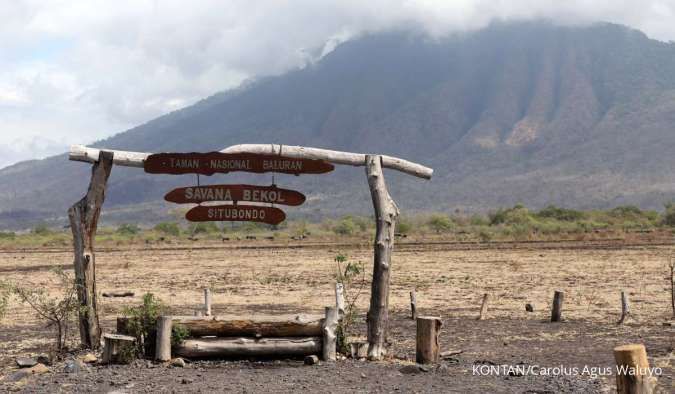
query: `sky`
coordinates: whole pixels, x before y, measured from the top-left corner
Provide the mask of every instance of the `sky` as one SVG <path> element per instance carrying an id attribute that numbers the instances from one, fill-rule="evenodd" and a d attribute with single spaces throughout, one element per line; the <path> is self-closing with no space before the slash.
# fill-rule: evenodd
<path id="1" fill-rule="evenodd" d="M 664 41 L 675 41 L 675 0 L 416 0 L 194 0 L 187 2 L 183 0 L 0 0 L 0 159 L 0 168 L 16 162 L 65 152 L 70 144 L 86 144 L 120 132 L 224 90 L 236 87 L 246 80 L 282 73 L 312 63 L 340 43 L 364 33 L 404 27 L 420 28 L 435 36 L 484 27 L 493 20 L 524 20 L 544 18 L 563 24 L 585 24 L 602 21 L 624 24 L 643 31 L 652 38 Z"/>

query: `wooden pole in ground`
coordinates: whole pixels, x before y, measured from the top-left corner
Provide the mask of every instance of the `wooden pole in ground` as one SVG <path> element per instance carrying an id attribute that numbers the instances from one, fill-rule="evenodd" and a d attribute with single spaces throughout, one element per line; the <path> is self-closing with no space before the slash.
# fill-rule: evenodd
<path id="1" fill-rule="evenodd" d="M 649 394 L 653 393 L 655 382 L 655 378 L 650 376 L 649 368 L 649 364 L 645 347 L 641 344 L 628 344 L 614 348 L 614 353 L 617 369 L 616 373 L 617 391 L 618 394 Z"/>
<path id="2" fill-rule="evenodd" d="M 478 320 L 483 320 L 486 318 L 488 310 L 488 306 L 489 294 L 485 293 L 482 300 L 482 306 L 481 304 L 480 314 L 478 318 Z"/>
<path id="3" fill-rule="evenodd" d="M 211 316 L 212 312 L 211 306 L 212 304 L 212 297 L 210 289 L 206 288 L 204 290 L 204 312 L 205 316 Z"/>
<path id="4" fill-rule="evenodd" d="M 440 317 L 417 317 L 416 350 L 416 362 L 420 364 L 433 364 L 438 362 L 440 353 L 439 337 L 442 324 Z"/>
<path id="5" fill-rule="evenodd" d="M 628 298 L 626 292 L 622 290 L 621 293 L 621 304 L 622 310 L 620 319 L 617 324 L 623 324 L 626 318 L 629 314 L 630 313 L 629 308 L 629 303 Z"/>
<path id="6" fill-rule="evenodd" d="M 335 361 L 337 358 L 337 337 L 336 333 L 338 321 L 338 312 L 336 307 L 325 307 L 325 317 L 323 325 L 323 340 L 322 359 L 325 361 Z"/>
<path id="7" fill-rule="evenodd" d="M 384 357 L 388 320 L 389 282 L 391 258 L 394 244 L 394 235 L 396 222 L 399 214 L 398 208 L 388 192 L 386 186 L 382 170 L 382 157 L 375 155 L 366 155 L 366 172 L 375 213 L 376 225 L 376 235 L 374 245 L 374 261 L 373 278 L 371 288 L 370 306 L 367 315 L 369 349 L 368 350 L 368 358 L 372 360 L 380 360 Z"/>
<path id="8" fill-rule="evenodd" d="M 416 289 L 413 289 L 410 293 L 411 316 L 411 320 L 416 320 L 417 316 L 416 303 Z"/>
<path id="9" fill-rule="evenodd" d="M 671 257 L 670 267 L 670 271 L 671 291 L 671 304 L 673 315 L 674 318 L 675 316 L 675 262 L 674 262 Z"/>
<path id="10" fill-rule="evenodd" d="M 158 361 L 167 361 L 171 360 L 171 348 L 172 326 L 172 316 L 161 316 L 157 319 L 156 332 L 156 350 L 155 359 Z"/>
<path id="11" fill-rule="evenodd" d="M 553 301 L 551 317 L 551 322 L 560 322 L 562 319 L 562 310 L 564 298 L 564 293 L 560 291 L 555 291 Z"/>
<path id="12" fill-rule="evenodd" d="M 79 305 L 78 312 L 80 337 L 81 343 L 85 348 L 96 349 L 100 348 L 101 330 L 98 319 L 94 243 L 100 211 L 105 198 L 106 185 L 112 169 L 113 153 L 102 151 L 99 160 L 93 165 L 91 179 L 86 196 L 72 206 L 68 211 L 71 229 L 73 236 L 75 281 L 77 286 L 77 293 Z"/>

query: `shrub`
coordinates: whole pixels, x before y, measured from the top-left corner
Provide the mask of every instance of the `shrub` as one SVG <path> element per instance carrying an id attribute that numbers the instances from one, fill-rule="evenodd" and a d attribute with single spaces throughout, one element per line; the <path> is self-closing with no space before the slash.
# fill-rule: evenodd
<path id="1" fill-rule="evenodd" d="M 167 235 L 179 237 L 181 231 L 179 226 L 178 223 L 172 222 L 163 222 L 158 224 L 154 227 L 155 232 L 156 231 Z"/>
<path id="2" fill-rule="evenodd" d="M 500 209 L 489 215 L 490 225 L 508 224 L 509 225 L 517 224 L 522 225 L 532 225 L 534 221 L 528 209 L 521 204 L 518 204 L 513 207 L 505 209 Z"/>
<path id="3" fill-rule="evenodd" d="M 485 217 L 481 215 L 476 214 L 471 216 L 469 221 L 471 225 L 476 226 L 484 226 L 489 225 L 489 221 Z"/>
<path id="4" fill-rule="evenodd" d="M 146 293 L 143 297 L 143 303 L 135 307 L 124 307 L 123 314 L 128 317 L 128 329 L 130 334 L 136 338 L 138 346 L 138 352 L 147 356 L 152 356 L 154 352 L 156 333 L 156 322 L 157 318 L 166 312 L 167 308 L 160 299 L 156 298 L 152 293 Z"/>
<path id="5" fill-rule="evenodd" d="M 351 235 L 355 233 L 357 226 L 352 217 L 348 216 L 341 219 L 333 228 L 334 232 L 339 235 Z"/>
<path id="6" fill-rule="evenodd" d="M 181 324 L 177 324 L 172 326 L 171 344 L 174 346 L 180 345 L 186 338 L 190 337 L 190 332 L 188 328 Z"/>
<path id="7" fill-rule="evenodd" d="M 217 225 L 213 222 L 204 222 L 202 223 L 197 223 L 191 226 L 190 232 L 194 235 L 197 234 L 211 234 L 221 232 Z"/>
<path id="8" fill-rule="evenodd" d="M 52 232 L 49 227 L 45 224 L 40 224 L 33 228 L 31 232 L 36 235 L 48 235 Z"/>
<path id="9" fill-rule="evenodd" d="M 406 234 L 410 233 L 410 232 L 412 228 L 412 224 L 408 221 L 404 219 L 402 219 L 397 222 L 396 227 L 396 231 L 397 233 Z"/>
<path id="10" fill-rule="evenodd" d="M 668 226 L 675 227 L 675 204 L 673 203 L 669 203 L 665 205 L 665 210 L 663 219 L 663 223 Z"/>
<path id="11" fill-rule="evenodd" d="M 453 227 L 454 223 L 452 221 L 448 216 L 439 214 L 440 215 L 433 215 L 427 222 L 427 224 L 430 228 L 438 233 L 443 232 L 449 231 Z"/>
<path id="12" fill-rule="evenodd" d="M 337 337 L 337 347 L 340 352 L 345 353 L 349 353 L 349 344 L 347 338 L 351 328 L 355 321 L 358 313 L 357 302 L 367 284 L 365 267 L 362 262 L 349 262 L 347 256 L 343 254 L 337 254 L 334 260 L 337 266 L 336 281 L 342 284 L 345 303 L 345 307 L 344 316 L 340 319 L 336 333 Z"/>
<path id="13" fill-rule="evenodd" d="M 134 224 L 122 224 L 117 228 L 116 233 L 125 236 L 134 236 L 141 232 L 141 228 Z"/>
<path id="14" fill-rule="evenodd" d="M 571 209 L 560 208 L 553 205 L 549 205 L 549 206 L 541 210 L 536 214 L 538 217 L 555 219 L 561 221 L 575 221 L 583 219 L 585 216 L 583 212 Z"/>

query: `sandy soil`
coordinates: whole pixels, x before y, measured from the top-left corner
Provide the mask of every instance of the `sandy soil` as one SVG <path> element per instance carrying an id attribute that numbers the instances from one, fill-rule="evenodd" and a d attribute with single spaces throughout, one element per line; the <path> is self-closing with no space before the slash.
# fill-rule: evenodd
<path id="1" fill-rule="evenodd" d="M 474 374 L 474 365 L 515 364 L 573 368 L 613 366 L 612 346 L 632 342 L 646 343 L 651 364 L 663 368 L 658 387 L 664 392 L 675 392 L 673 380 L 675 329 L 672 325 L 668 262 L 674 246 L 605 242 L 591 242 L 474 244 L 405 242 L 398 245 L 392 262 L 390 360 L 379 364 L 347 360 L 331 365 L 307 367 L 296 361 L 266 362 L 197 362 L 183 369 L 142 363 L 135 367 L 94 367 L 80 374 L 62 374 L 59 364 L 51 368 L 55 372 L 29 379 L 20 389 L 27 391 L 165 391 L 217 391 L 254 392 L 328 388 L 335 392 L 371 391 L 466 392 L 604 392 L 614 390 L 614 377 L 562 376 L 482 376 Z M 137 304 L 144 292 L 153 292 L 171 306 L 173 313 L 190 314 L 201 305 L 201 289 L 206 286 L 213 289 L 214 314 L 271 313 L 319 313 L 332 302 L 336 254 L 343 253 L 352 261 L 363 261 L 369 274 L 372 269 L 372 250 L 366 245 L 325 244 L 275 245 L 271 240 L 232 244 L 206 243 L 107 248 L 97 254 L 98 291 L 131 290 L 137 295 L 132 298 L 99 298 L 104 331 L 114 331 L 114 319 L 125 305 Z M 14 302 L 0 325 L 0 376 L 12 374 L 15 356 L 42 353 L 50 341 L 49 332 L 28 308 Z M 409 375 L 398 371 L 414 358 L 414 324 L 409 316 L 409 291 L 416 287 L 420 314 L 441 316 L 445 324 L 441 339 L 443 349 L 462 349 L 461 353 L 431 371 Z M 71 267 L 70 250 L 43 248 L 29 251 L 5 250 L 0 253 L 0 276 L 17 282 L 50 288 L 48 269 L 55 266 Z M 563 323 L 547 323 L 553 290 L 563 290 L 566 295 Z M 629 293 L 633 313 L 626 325 L 616 326 L 620 310 L 619 293 L 623 289 Z M 475 321 L 483 293 L 491 294 L 488 320 Z M 366 315 L 369 287 L 358 302 L 361 315 Z M 365 323 L 360 320 L 356 332 L 365 334 Z M 525 303 L 534 305 L 534 313 L 525 312 Z"/>

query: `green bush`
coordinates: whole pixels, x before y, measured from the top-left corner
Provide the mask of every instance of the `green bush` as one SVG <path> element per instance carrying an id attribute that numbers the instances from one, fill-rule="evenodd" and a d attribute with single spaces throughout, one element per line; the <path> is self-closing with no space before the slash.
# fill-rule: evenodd
<path id="1" fill-rule="evenodd" d="M 673 203 L 669 203 L 665 205 L 665 210 L 663 219 L 663 223 L 668 226 L 675 227 L 675 204 Z"/>
<path id="2" fill-rule="evenodd" d="M 129 334 L 133 336 L 137 339 L 138 349 L 139 354 L 143 354 L 147 356 L 153 356 L 156 336 L 156 322 L 157 318 L 166 312 L 167 308 L 161 300 L 157 298 L 151 293 L 146 293 L 143 297 L 143 304 L 133 307 L 124 307 L 123 314 L 128 317 L 128 326 Z"/>
<path id="3" fill-rule="evenodd" d="M 32 233 L 36 235 L 40 235 L 44 236 L 46 235 L 50 235 L 52 232 L 49 227 L 45 224 L 42 224 L 38 225 L 32 229 Z"/>
<path id="4" fill-rule="evenodd" d="M 179 226 L 178 223 L 172 222 L 164 222 L 157 224 L 154 228 L 155 231 L 162 233 L 166 235 L 178 237 L 179 236 L 181 231 Z"/>
<path id="5" fill-rule="evenodd" d="M 412 229 L 412 224 L 408 221 L 404 219 L 400 219 L 396 224 L 396 233 L 407 234 L 409 234 Z"/>
<path id="6" fill-rule="evenodd" d="M 12 240 L 16 238 L 16 234 L 13 232 L 0 232 L 0 240 L 5 239 Z"/>
<path id="7" fill-rule="evenodd" d="M 181 324 L 177 324 L 172 326 L 171 344 L 174 346 L 180 345 L 184 340 L 190 337 L 190 332 L 188 328 Z"/>
<path id="8" fill-rule="evenodd" d="M 125 236 L 134 236 L 141 232 L 141 228 L 134 224 L 122 224 L 117 228 L 116 233 Z"/>
<path id="9" fill-rule="evenodd" d="M 439 215 L 433 215 L 427 222 L 427 224 L 430 228 L 438 233 L 442 232 L 446 232 L 452 229 L 454 225 L 453 221 L 446 215 L 437 214 Z"/>
<path id="10" fill-rule="evenodd" d="M 521 204 L 517 204 L 514 207 L 505 209 L 500 209 L 489 215 L 490 225 L 509 224 L 528 225 L 532 225 L 534 221 L 530 212 L 530 211 Z"/>
<path id="11" fill-rule="evenodd" d="M 541 218 L 548 218 L 555 219 L 561 221 L 575 221 L 583 219 L 585 216 L 583 212 L 575 210 L 562 208 L 557 207 L 553 205 L 549 205 L 549 206 L 539 211 L 536 215 Z"/>
<path id="12" fill-rule="evenodd" d="M 333 228 L 334 232 L 339 235 L 351 235 L 355 233 L 357 228 L 357 224 L 353 221 L 355 220 L 350 216 L 348 216 L 341 219 Z"/>
<path id="13" fill-rule="evenodd" d="M 191 226 L 190 231 L 192 235 L 201 234 L 208 234 L 219 233 L 220 231 L 216 223 L 212 222 L 203 222 L 201 223 L 197 223 Z"/>

